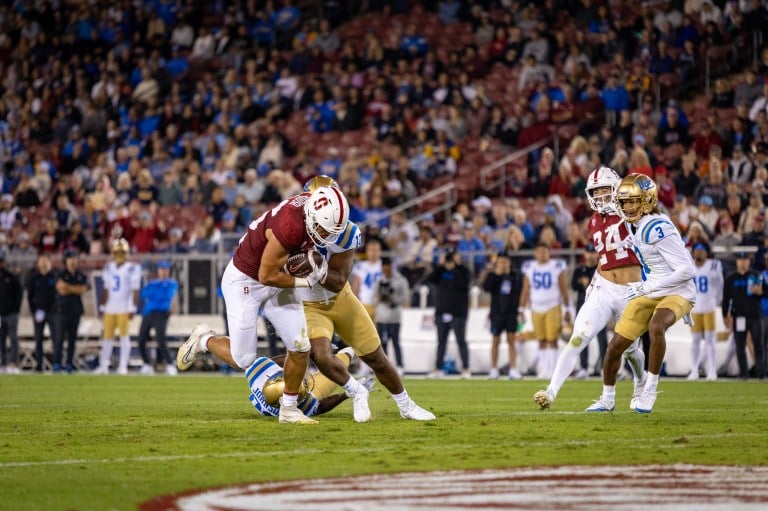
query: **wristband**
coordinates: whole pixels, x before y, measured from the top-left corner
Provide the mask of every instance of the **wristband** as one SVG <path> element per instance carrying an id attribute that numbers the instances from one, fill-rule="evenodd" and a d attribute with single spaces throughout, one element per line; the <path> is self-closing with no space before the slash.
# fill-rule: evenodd
<path id="1" fill-rule="evenodd" d="M 306 278 L 298 277 L 294 277 L 294 288 L 307 288 L 311 287 L 309 284 L 308 280 Z"/>

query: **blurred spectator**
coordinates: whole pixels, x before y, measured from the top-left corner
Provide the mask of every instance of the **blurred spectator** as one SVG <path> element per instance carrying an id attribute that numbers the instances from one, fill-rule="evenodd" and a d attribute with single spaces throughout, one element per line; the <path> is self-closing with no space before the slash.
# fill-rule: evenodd
<path id="1" fill-rule="evenodd" d="M 738 144 L 733 147 L 733 152 L 728 164 L 726 173 L 728 182 L 734 183 L 742 187 L 751 183 L 754 177 L 754 167 L 751 161 L 746 155 L 741 145 Z"/>
<path id="2" fill-rule="evenodd" d="M 183 240 L 184 234 L 181 228 L 177 227 L 172 227 L 168 232 L 168 239 L 166 245 L 165 243 L 160 252 L 174 254 L 185 254 L 189 252 L 189 249 Z"/>
<path id="3" fill-rule="evenodd" d="M 762 85 L 758 82 L 756 72 L 752 69 L 747 69 L 743 75 L 743 80 L 736 85 L 734 92 L 734 106 L 737 105 L 744 104 L 751 107 L 754 103 L 762 94 Z"/>
<path id="4" fill-rule="evenodd" d="M 756 247 L 760 250 L 764 249 L 766 245 L 765 218 L 764 212 L 755 214 L 752 220 L 752 230 L 745 230 L 742 239 L 741 244 L 747 246 L 752 246 Z"/>
<path id="5" fill-rule="evenodd" d="M 0 248 L 0 281 L 3 291 L 0 295 L 0 373 L 19 374 L 21 370 L 18 366 L 19 356 L 18 333 L 18 326 L 19 314 L 23 296 L 23 289 L 18 276 L 6 267 L 6 252 L 5 248 Z M 10 339 L 10 354 L 8 350 L 7 339 Z"/>
<path id="6" fill-rule="evenodd" d="M 655 172 L 655 176 L 658 192 L 658 199 L 666 208 L 672 208 L 676 197 L 678 193 L 674 181 L 670 178 L 669 173 L 665 167 L 658 167 Z"/>

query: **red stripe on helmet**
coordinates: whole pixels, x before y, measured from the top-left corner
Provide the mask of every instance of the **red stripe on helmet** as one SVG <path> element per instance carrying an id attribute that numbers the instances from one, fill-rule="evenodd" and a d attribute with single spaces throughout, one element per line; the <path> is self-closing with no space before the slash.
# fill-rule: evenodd
<path id="1" fill-rule="evenodd" d="M 340 213 L 339 219 L 336 223 L 336 227 L 338 228 L 342 227 L 342 220 L 344 217 L 344 198 L 342 194 L 338 189 L 331 187 L 331 190 L 336 194 L 339 201 Z"/>

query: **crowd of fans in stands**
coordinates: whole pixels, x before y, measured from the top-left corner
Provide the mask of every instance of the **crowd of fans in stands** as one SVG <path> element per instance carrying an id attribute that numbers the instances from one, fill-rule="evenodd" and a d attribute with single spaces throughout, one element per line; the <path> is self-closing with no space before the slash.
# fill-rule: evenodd
<path id="1" fill-rule="evenodd" d="M 483 250 L 528 248 L 543 238 L 556 247 L 585 247 L 583 222 L 590 212 L 581 197 L 585 176 L 602 163 L 621 173 L 644 172 L 658 181 L 661 201 L 691 243 L 707 238 L 714 246 L 742 244 L 765 248 L 765 203 L 768 198 L 768 49 L 759 48 L 759 64 L 749 68 L 752 45 L 768 28 L 765 1 L 602 2 L 549 0 L 531 3 L 510 0 L 353 3 L 362 10 L 395 15 L 420 9 L 436 13 L 446 32 L 432 41 L 412 22 L 382 34 L 370 30 L 362 41 L 343 38 L 341 10 L 303 12 L 290 0 L 199 3 L 185 0 L 69 4 L 42 0 L 0 5 L 0 148 L 1 180 L 0 243 L 12 256 L 72 249 L 91 254 L 103 253 L 106 240 L 120 232 L 137 252 L 215 252 L 222 234 L 240 232 L 269 205 L 301 191 L 303 183 L 320 172 L 340 181 L 354 208 L 353 220 L 368 222 L 371 232 L 387 239 L 406 274 L 419 275 L 433 262 L 437 247 L 454 243 L 477 268 L 485 265 Z M 577 133 L 559 156 L 548 148 L 533 154 L 530 167 L 519 167 L 506 187 L 504 202 L 480 196 L 459 204 L 449 219 L 412 224 L 402 213 L 382 220 L 383 212 L 426 190 L 434 179 L 459 172 L 467 149 L 510 150 L 550 136 L 552 126 L 574 125 Z M 703 116 L 695 117 L 683 103 L 701 94 L 700 83 L 707 49 L 726 46 L 730 73 L 717 78 Z M 297 135 L 364 131 L 363 145 L 346 147 L 306 147 Z M 498 68 L 511 70 L 515 100 L 491 94 L 483 79 Z M 184 232 L 180 225 L 165 225 L 160 211 L 180 205 L 204 214 Z M 470 24 L 474 41 L 459 50 L 444 51 L 444 41 L 456 23 Z M 671 100 L 656 108 L 656 84 L 665 75 L 675 77 Z M 527 200 L 547 197 L 542 221 L 531 222 Z M 718 118 L 728 112 L 728 125 Z"/>

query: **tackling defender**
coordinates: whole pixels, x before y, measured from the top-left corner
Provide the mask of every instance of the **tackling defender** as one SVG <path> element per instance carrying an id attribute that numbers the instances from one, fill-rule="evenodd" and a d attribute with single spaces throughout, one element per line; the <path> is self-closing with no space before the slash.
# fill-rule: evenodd
<path id="1" fill-rule="evenodd" d="M 642 279 L 639 261 L 633 251 L 627 247 L 630 236 L 626 225 L 616 209 L 613 196 L 621 181 L 616 172 L 607 167 L 601 167 L 591 172 L 586 185 L 586 195 L 591 208 L 594 212 L 589 222 L 589 227 L 593 245 L 599 256 L 598 268 L 588 289 L 585 302 L 576 316 L 571 337 L 559 356 L 550 382 L 546 389 L 537 392 L 533 399 L 543 409 L 550 408 L 566 379 L 572 372 L 580 354 L 597 334 L 608 325 L 611 319 L 618 321 L 628 301 L 625 296 L 628 284 Z M 634 374 L 634 392 L 629 406 L 633 409 L 645 383 L 645 356 L 636 339 L 624 352 Z"/>
<path id="2" fill-rule="evenodd" d="M 327 264 L 325 260 L 306 277 L 295 277 L 281 271 L 290 254 L 333 244 L 346 226 L 349 215 L 347 200 L 340 190 L 323 186 L 310 194 L 304 193 L 288 198 L 253 221 L 241 239 L 223 275 L 221 285 L 227 308 L 227 321 L 231 337 L 217 336 L 206 324 L 197 325 L 177 355 L 177 365 L 180 370 L 186 370 L 191 366 L 198 352 L 210 351 L 233 367 L 248 368 L 257 359 L 257 316 L 261 307 L 285 344 L 288 351 L 284 367 L 284 392 L 280 400 L 279 423 L 313 424 L 317 422 L 305 416 L 297 405 L 300 386 L 308 366 L 310 346 L 302 304 L 294 289 L 318 286 L 326 278 Z"/>
<path id="3" fill-rule="evenodd" d="M 622 353 L 639 337 L 648 331 L 650 335 L 650 343 L 648 371 L 645 386 L 635 405 L 635 412 L 650 413 L 655 403 L 659 376 L 666 349 L 665 331 L 684 316 L 690 324 L 689 314 L 695 301 L 694 264 L 690 254 L 686 248 L 677 229 L 666 214 L 662 214 L 658 206 L 658 195 L 655 182 L 643 174 L 631 174 L 623 178 L 615 194 L 615 201 L 630 230 L 635 252 L 642 266 L 643 280 L 630 283 L 627 288 L 626 298 L 630 300 L 616 325 L 614 334 L 607 349 L 603 377 L 603 394 L 587 411 L 610 411 L 614 409 L 616 375 L 620 365 Z"/>
<path id="4" fill-rule="evenodd" d="M 312 358 L 321 372 L 343 388 L 353 399 L 354 417 L 357 422 L 366 422 L 371 419 L 367 401 L 369 392 L 354 379 L 333 354 L 331 348 L 331 339 L 335 331 L 373 371 L 377 378 L 391 394 L 399 409 L 402 418 L 425 421 L 436 419 L 434 414 L 418 406 L 409 396 L 396 369 L 384 351 L 374 323 L 365 307 L 352 291 L 348 280 L 352 271 L 356 249 L 362 245 L 362 234 L 356 224 L 348 221 L 336 242 L 320 249 L 327 262 L 327 275 L 321 286 L 300 290 L 298 296 L 302 300 L 309 330 L 309 337 L 312 348 Z M 334 180 L 326 176 L 316 176 L 305 185 L 305 189 L 310 191 L 322 186 L 338 187 Z"/>
<path id="5" fill-rule="evenodd" d="M 693 247 L 693 255 L 695 266 L 695 273 L 694 280 L 696 291 L 696 301 L 691 313 L 693 323 L 691 327 L 692 341 L 691 353 L 692 357 L 692 367 L 688 380 L 699 380 L 699 367 L 702 361 L 702 357 L 700 348 L 702 339 L 704 343 L 704 356 L 706 371 L 706 380 L 713 381 L 717 379 L 716 353 L 716 310 L 722 299 L 724 278 L 720 260 L 709 258 L 709 246 L 704 243 L 696 243 Z"/>

